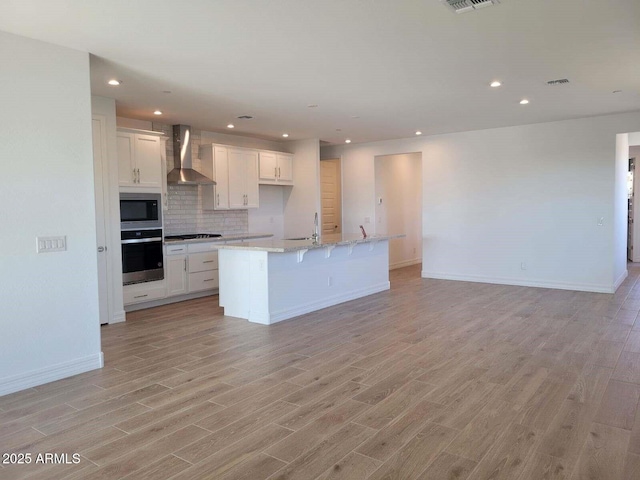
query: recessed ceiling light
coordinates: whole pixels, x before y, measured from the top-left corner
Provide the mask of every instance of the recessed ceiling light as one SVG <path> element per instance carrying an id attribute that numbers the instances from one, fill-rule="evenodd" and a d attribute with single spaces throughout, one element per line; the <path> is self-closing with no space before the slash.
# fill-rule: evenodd
<path id="1" fill-rule="evenodd" d="M 346 143 L 348 144 L 352 142 L 351 141 L 350 139 L 346 139 L 345 142 Z"/>
<path id="2" fill-rule="evenodd" d="M 154 113 L 154 115 L 162 115 L 162 111 L 158 110 L 156 110 L 152 113 Z"/>
<path id="3" fill-rule="evenodd" d="M 501 82 L 499 81 L 493 81 L 490 85 L 490 86 L 496 88 L 494 87 L 498 87 L 501 86 Z"/>
<path id="4" fill-rule="evenodd" d="M 232 129 L 236 127 L 232 124 L 228 124 L 227 127 L 227 128 Z"/>
<path id="5" fill-rule="evenodd" d="M 317 108 L 318 106 L 318 104 L 310 104 L 309 103 L 308 108 Z"/>
<path id="6" fill-rule="evenodd" d="M 288 133 L 284 133 L 283 132 L 282 137 L 286 138 L 290 136 L 289 135 Z"/>
<path id="7" fill-rule="evenodd" d="M 529 100 L 526 99 L 522 99 L 519 103 L 522 105 L 524 105 L 529 104 Z"/>
<path id="8" fill-rule="evenodd" d="M 416 131 L 415 133 L 417 136 L 422 135 L 422 132 L 420 131 Z"/>
<path id="9" fill-rule="evenodd" d="M 117 86 L 121 84 L 122 83 L 118 80 L 116 79 L 112 79 L 108 81 L 108 84 L 112 86 Z"/>

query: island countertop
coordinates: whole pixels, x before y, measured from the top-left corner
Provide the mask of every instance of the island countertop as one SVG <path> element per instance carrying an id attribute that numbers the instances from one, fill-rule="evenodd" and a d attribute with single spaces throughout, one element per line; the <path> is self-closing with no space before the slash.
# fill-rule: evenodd
<path id="1" fill-rule="evenodd" d="M 396 238 L 401 238 L 407 236 L 404 234 L 376 234 L 364 236 L 357 234 L 331 234 L 322 236 L 315 242 L 311 239 L 271 239 L 252 241 L 246 241 L 242 243 L 228 243 L 220 246 L 219 249 L 231 249 L 244 250 L 263 251 L 277 253 L 293 252 L 297 251 L 339 246 L 344 246 L 381 241 L 385 241 Z"/>

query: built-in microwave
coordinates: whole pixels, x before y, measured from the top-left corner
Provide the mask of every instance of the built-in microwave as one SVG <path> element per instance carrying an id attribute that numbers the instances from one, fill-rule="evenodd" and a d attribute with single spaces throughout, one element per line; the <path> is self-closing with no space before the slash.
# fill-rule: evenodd
<path id="1" fill-rule="evenodd" d="M 121 230 L 131 230 L 148 229 L 153 228 L 157 229 L 162 227 L 161 194 L 149 193 L 120 193 L 120 208 Z"/>

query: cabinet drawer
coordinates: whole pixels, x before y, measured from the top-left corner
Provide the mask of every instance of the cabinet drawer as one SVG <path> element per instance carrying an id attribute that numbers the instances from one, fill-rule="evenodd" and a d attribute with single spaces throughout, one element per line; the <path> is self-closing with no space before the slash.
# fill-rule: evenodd
<path id="1" fill-rule="evenodd" d="M 187 253 L 187 245 L 183 244 L 179 245 L 165 245 L 165 249 L 166 255 L 183 255 Z"/>
<path id="2" fill-rule="evenodd" d="M 143 283 L 131 285 L 125 285 L 123 288 L 123 301 L 124 305 L 146 302 L 154 300 L 161 299 L 166 297 L 166 288 L 164 280 L 164 281 Z"/>
<path id="3" fill-rule="evenodd" d="M 189 291 L 194 292 L 213 289 L 218 288 L 219 282 L 218 270 L 205 271 L 194 273 L 189 273 Z"/>
<path id="4" fill-rule="evenodd" d="M 218 255 L 216 250 L 211 252 L 189 254 L 189 273 L 192 273 L 208 271 L 218 269 Z"/>

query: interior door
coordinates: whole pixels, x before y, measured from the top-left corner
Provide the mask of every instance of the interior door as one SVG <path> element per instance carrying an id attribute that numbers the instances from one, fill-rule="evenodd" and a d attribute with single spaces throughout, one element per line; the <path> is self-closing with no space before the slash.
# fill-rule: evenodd
<path id="1" fill-rule="evenodd" d="M 341 205 L 340 170 L 340 159 L 333 159 L 331 160 L 324 160 L 320 162 L 321 184 L 321 223 L 322 221 L 321 233 L 326 234 L 341 233 Z"/>
<path id="2" fill-rule="evenodd" d="M 97 254 L 98 266 L 99 310 L 100 324 L 108 324 L 109 316 L 108 266 L 107 243 L 107 235 L 108 229 L 107 222 L 109 218 L 108 202 L 105 196 L 106 191 L 104 183 L 108 178 L 106 147 L 106 131 L 105 118 L 95 114 L 92 118 L 93 147 L 96 220 Z"/>

